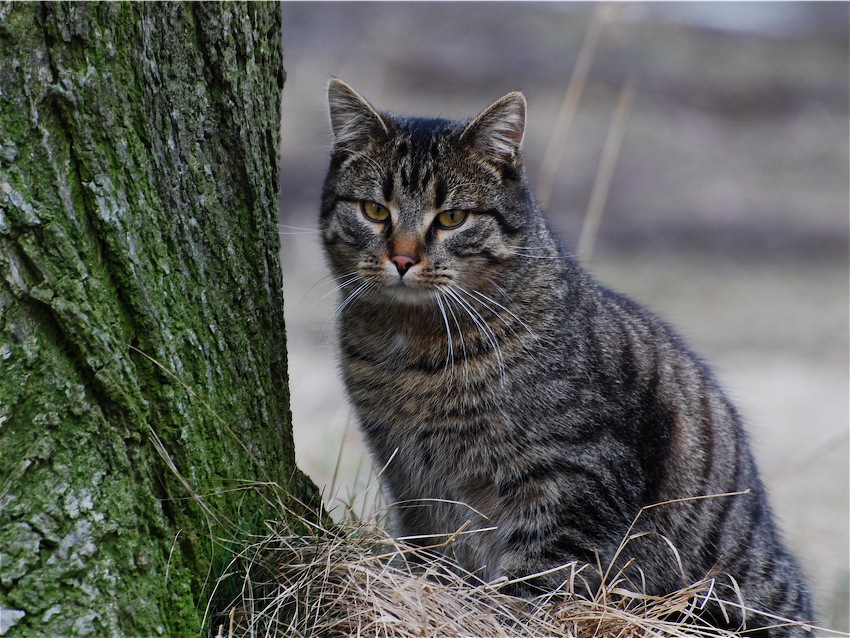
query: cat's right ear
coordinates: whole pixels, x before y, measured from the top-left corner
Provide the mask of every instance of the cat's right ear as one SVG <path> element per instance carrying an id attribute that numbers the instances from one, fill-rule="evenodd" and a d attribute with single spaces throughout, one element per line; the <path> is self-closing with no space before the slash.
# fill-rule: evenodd
<path id="1" fill-rule="evenodd" d="M 362 97 L 346 83 L 334 77 L 328 85 L 328 98 L 331 128 L 334 138 L 334 146 L 356 150 L 365 147 L 369 141 L 382 137 L 388 133 L 387 125 L 375 109 Z"/>

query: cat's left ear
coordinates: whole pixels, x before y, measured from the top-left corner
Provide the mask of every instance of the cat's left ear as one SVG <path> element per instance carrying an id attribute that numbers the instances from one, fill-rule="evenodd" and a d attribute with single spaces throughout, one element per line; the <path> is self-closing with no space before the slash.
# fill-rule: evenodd
<path id="1" fill-rule="evenodd" d="M 460 138 L 471 143 L 484 158 L 495 163 L 516 167 L 519 163 L 521 146 L 524 135 L 526 119 L 526 100 L 521 92 L 512 92 L 499 99 L 477 116 L 463 131 Z"/>

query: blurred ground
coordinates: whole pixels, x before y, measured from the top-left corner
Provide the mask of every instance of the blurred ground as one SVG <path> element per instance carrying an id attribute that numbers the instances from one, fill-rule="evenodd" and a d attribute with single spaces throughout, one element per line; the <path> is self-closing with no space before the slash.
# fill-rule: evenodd
<path id="1" fill-rule="evenodd" d="M 640 300 L 671 322 L 712 365 L 745 417 L 778 516 L 813 585 L 824 623 L 848 632 L 848 549 L 849 501 L 848 260 L 848 3 L 658 3 L 626 5 L 605 25 L 580 107 L 565 140 L 566 147 L 546 210 L 569 248 L 575 247 L 617 95 L 625 78 L 635 72 L 640 80 L 589 269 L 603 282 Z M 509 90 L 523 90 L 530 104 L 525 150 L 528 175 L 535 184 L 559 107 L 594 6 L 580 3 L 283 3 L 286 84 L 283 95 L 281 232 L 292 400 L 299 465 L 329 491 L 346 433 L 334 491 L 342 498 L 365 487 L 354 485 L 355 475 L 367 476 L 368 466 L 335 369 L 331 318 L 335 305 L 315 228 L 329 142 L 325 100 L 326 81 L 334 75 L 347 81 L 380 108 L 408 113 L 467 118 Z"/>

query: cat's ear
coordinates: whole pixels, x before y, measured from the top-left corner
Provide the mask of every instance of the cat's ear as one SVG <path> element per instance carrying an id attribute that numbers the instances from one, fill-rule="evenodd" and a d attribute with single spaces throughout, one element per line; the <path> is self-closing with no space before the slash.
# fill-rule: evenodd
<path id="1" fill-rule="evenodd" d="M 346 83 L 335 78 L 330 81 L 328 88 L 328 99 L 331 125 L 335 146 L 353 149 L 359 149 L 365 147 L 369 141 L 386 135 L 388 129 L 383 119 L 371 105 Z"/>
<path id="2" fill-rule="evenodd" d="M 499 99 L 477 116 L 463 131 L 461 138 L 471 143 L 480 154 L 494 163 L 515 166 L 519 163 L 520 151 L 525 129 L 526 117 L 526 100 L 521 92 L 512 92 Z"/>

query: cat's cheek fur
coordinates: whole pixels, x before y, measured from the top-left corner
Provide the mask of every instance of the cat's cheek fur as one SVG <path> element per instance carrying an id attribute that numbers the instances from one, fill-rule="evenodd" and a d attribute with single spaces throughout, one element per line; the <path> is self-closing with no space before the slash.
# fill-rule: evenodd
<path id="1" fill-rule="evenodd" d="M 345 211 L 337 211 L 330 216 L 323 230 L 323 238 L 325 242 L 337 243 L 341 242 L 360 250 L 366 246 L 374 237 L 374 233 L 370 231 L 365 225 L 354 218 L 352 213 Z"/>

